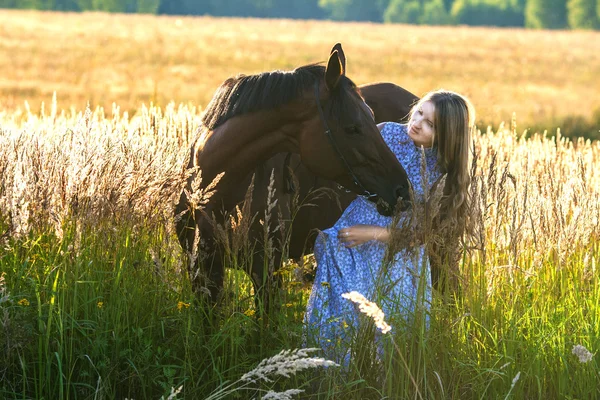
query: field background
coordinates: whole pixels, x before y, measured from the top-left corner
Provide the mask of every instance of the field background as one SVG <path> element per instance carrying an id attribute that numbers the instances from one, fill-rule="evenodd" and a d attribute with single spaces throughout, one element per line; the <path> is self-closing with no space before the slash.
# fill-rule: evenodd
<path id="1" fill-rule="evenodd" d="M 600 73 L 600 32 L 542 31 L 461 27 L 434 27 L 312 21 L 197 18 L 91 13 L 49 13 L 3 10 L 0 16 L 0 109 L 15 110 L 28 101 L 32 110 L 38 110 L 42 101 L 49 103 L 56 91 L 60 108 L 84 109 L 87 103 L 110 110 L 114 102 L 124 111 L 137 111 L 142 104 L 192 103 L 201 107 L 209 101 L 218 85 L 228 77 L 240 73 L 250 74 L 277 69 L 290 69 L 303 64 L 325 60 L 332 45 L 341 41 L 348 57 L 348 75 L 358 84 L 380 81 L 392 81 L 419 95 L 440 87 L 458 91 L 470 97 L 477 108 L 480 126 L 509 122 L 515 112 L 521 129 L 548 130 L 553 134 L 559 125 L 567 136 L 595 135 L 600 117 L 599 77 Z"/>
<path id="2" fill-rule="evenodd" d="M 285 398 L 284 390 L 306 390 L 294 398 L 372 399 L 588 399 L 599 398 L 600 290 L 598 263 L 600 256 L 600 142 L 552 136 L 558 126 L 566 134 L 595 136 L 600 128 L 598 81 L 600 74 L 600 33 L 472 28 L 446 28 L 304 21 L 197 18 L 0 11 L 0 399 L 147 399 L 171 398 L 208 399 Z M 275 382 L 239 380 L 266 358 L 301 345 L 302 320 L 311 284 L 299 279 L 291 262 L 282 270 L 283 287 L 275 296 L 281 308 L 265 317 L 251 300 L 248 278 L 233 268 L 228 271 L 222 307 L 212 309 L 190 291 L 184 255 L 173 232 L 173 209 L 186 179 L 181 170 L 202 109 L 217 86 L 229 75 L 285 68 L 326 59 L 332 44 L 342 42 L 348 56 L 348 75 L 359 84 L 383 80 L 395 82 L 418 94 L 443 86 L 469 95 L 478 110 L 479 131 L 474 138 L 476 160 L 471 186 L 473 235 L 469 237 L 461 269 L 462 291 L 451 303 L 435 296 L 428 326 L 421 317 L 386 338 L 389 356 L 380 365 L 373 356 L 372 331 L 358 332 L 355 356 L 347 374 L 335 368 L 295 371 L 301 363 L 289 361 L 290 379 L 272 376 Z M 247 267 L 243 247 L 247 214 L 240 214 L 223 231 L 243 250 L 226 261 L 233 267 Z M 521 135 L 527 129 L 548 129 L 550 135 Z M 318 359 L 302 364 L 318 367 Z M 282 243 L 264 243 L 266 250 Z"/>

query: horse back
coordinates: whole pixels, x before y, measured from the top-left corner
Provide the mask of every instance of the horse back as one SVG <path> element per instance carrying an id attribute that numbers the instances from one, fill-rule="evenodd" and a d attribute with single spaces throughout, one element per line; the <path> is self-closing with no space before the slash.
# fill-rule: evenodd
<path id="1" fill-rule="evenodd" d="M 405 89 L 391 82 L 378 82 L 359 86 L 360 91 L 365 101 L 373 111 L 375 119 L 377 123 L 390 121 L 397 122 L 405 122 L 408 120 L 412 106 L 419 100 L 419 97 Z"/>

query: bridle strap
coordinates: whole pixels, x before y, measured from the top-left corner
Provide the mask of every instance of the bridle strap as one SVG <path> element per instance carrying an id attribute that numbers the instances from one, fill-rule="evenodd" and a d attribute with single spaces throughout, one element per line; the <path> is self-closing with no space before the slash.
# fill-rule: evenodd
<path id="1" fill-rule="evenodd" d="M 321 105 L 319 89 L 319 82 L 315 82 L 315 94 L 317 107 L 320 117 L 325 129 L 325 135 L 336 153 L 338 157 L 342 162 L 351 178 L 353 182 L 362 192 L 362 196 L 373 197 L 377 195 L 372 193 L 363 186 L 350 165 L 344 156 L 337 144 L 328 125 L 323 109 Z"/>

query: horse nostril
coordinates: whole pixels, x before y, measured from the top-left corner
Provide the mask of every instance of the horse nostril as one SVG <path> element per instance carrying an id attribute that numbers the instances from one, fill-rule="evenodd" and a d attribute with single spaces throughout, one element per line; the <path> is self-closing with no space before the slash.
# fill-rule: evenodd
<path id="1" fill-rule="evenodd" d="M 406 200 L 407 192 L 402 186 L 398 186 L 395 192 L 396 198 L 400 198 L 401 197 Z"/>

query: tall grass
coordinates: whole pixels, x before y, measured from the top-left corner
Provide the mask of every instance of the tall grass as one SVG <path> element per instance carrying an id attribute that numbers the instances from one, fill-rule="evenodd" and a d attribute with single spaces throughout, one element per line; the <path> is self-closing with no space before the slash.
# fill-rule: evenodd
<path id="1" fill-rule="evenodd" d="M 283 287 L 276 295 L 281 308 L 269 316 L 257 314 L 248 277 L 237 269 L 228 270 L 225 301 L 215 309 L 192 294 L 186 272 L 187 259 L 175 238 L 172 209 L 186 178 L 182 167 L 200 115 L 196 109 L 171 104 L 164 109 L 150 106 L 132 117 L 115 107 L 110 111 L 59 112 L 55 102 L 43 113 L 5 114 L 0 121 L 0 230 L 2 245 L 0 256 L 0 392 L 2 398 L 23 399 L 205 397 L 219 398 L 282 397 L 304 390 L 300 397 L 329 398 L 438 398 L 461 399 L 515 398 L 594 398 L 600 396 L 597 352 L 600 347 L 600 287 L 598 278 L 600 202 L 600 143 L 535 134 L 527 139 L 512 126 L 475 135 L 476 163 L 473 176 L 473 234 L 469 237 L 461 268 L 461 295 L 449 304 L 434 296 L 428 318 L 417 319 L 402 329 L 395 329 L 383 359 L 373 356 L 373 327 L 367 326 L 355 339 L 356 356 L 347 369 L 331 367 L 317 372 L 299 371 L 289 379 L 255 382 L 243 391 L 229 390 L 261 360 L 302 344 L 302 322 L 309 286 L 297 279 L 290 262 L 282 272 Z M 231 240 L 247 216 L 242 211 L 222 233 Z M 579 345 L 592 352 L 591 360 L 579 361 Z M 244 249 L 229 261 L 245 268 Z M 265 246 L 284 245 L 266 237 Z"/>

